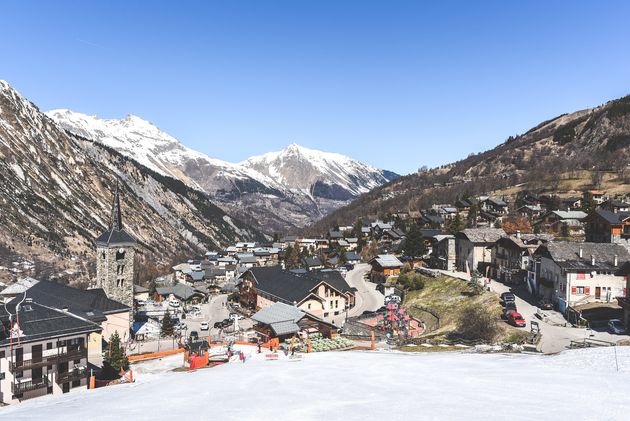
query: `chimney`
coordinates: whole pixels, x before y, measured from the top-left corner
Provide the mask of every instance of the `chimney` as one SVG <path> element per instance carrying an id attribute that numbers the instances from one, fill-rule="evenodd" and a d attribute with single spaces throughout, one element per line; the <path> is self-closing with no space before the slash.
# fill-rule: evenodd
<path id="1" fill-rule="evenodd" d="M 521 238 L 521 232 L 520 230 L 516 230 L 516 238 L 519 239 Z"/>
<path id="2" fill-rule="evenodd" d="M 594 255 L 591 255 L 591 265 L 594 266 L 595 264 L 595 259 Z"/>
<path id="3" fill-rule="evenodd" d="M 25 303 L 29 304 L 33 302 L 32 298 L 25 298 Z"/>
<path id="4" fill-rule="evenodd" d="M 582 259 L 583 257 L 583 250 L 581 246 L 579 249 L 579 258 Z"/>
<path id="5" fill-rule="evenodd" d="M 618 265 L 618 256 L 616 253 L 614 256 L 614 266 L 617 267 Z"/>

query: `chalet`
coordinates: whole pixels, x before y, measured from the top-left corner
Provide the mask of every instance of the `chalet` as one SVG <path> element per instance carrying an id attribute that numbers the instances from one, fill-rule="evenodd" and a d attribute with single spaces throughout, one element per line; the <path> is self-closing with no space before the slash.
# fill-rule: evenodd
<path id="1" fill-rule="evenodd" d="M 501 199 L 494 197 L 479 197 L 479 207 L 480 211 L 490 213 L 494 215 L 504 215 L 509 212 L 508 205 L 506 202 Z"/>
<path id="2" fill-rule="evenodd" d="M 630 244 L 630 212 L 619 212 L 615 213 L 609 210 L 601 209 L 595 209 L 586 219 L 586 241 L 598 243 L 615 243 Z"/>
<path id="3" fill-rule="evenodd" d="M 252 254 L 238 254 L 236 257 L 240 266 L 244 267 L 249 268 L 259 265 L 257 257 Z"/>
<path id="4" fill-rule="evenodd" d="M 476 269 L 485 274 L 485 269 L 491 262 L 491 253 L 489 249 L 497 240 L 507 234 L 500 228 L 469 228 L 461 231 L 456 234 L 456 265 L 459 270 L 470 272 Z"/>
<path id="5" fill-rule="evenodd" d="M 620 267 L 630 260 L 630 254 L 624 245 L 617 244 L 607 244 L 586 242 L 582 243 L 574 242 L 553 242 L 540 246 L 535 253 L 540 259 L 540 265 L 537 271 L 534 282 L 534 289 L 535 295 L 549 299 L 556 304 L 562 313 L 566 313 L 568 307 L 593 302 L 609 302 L 616 297 L 626 297 L 626 278 Z"/>
<path id="6" fill-rule="evenodd" d="M 371 278 L 372 282 L 382 283 L 391 277 L 396 277 L 400 274 L 403 264 L 400 260 L 393 255 L 389 254 L 381 254 L 370 260 L 371 270 Z"/>
<path id="7" fill-rule="evenodd" d="M 516 212 L 521 216 L 523 216 L 531 219 L 539 218 L 543 211 L 541 206 L 539 205 L 524 205 L 517 209 Z"/>
<path id="8" fill-rule="evenodd" d="M 588 215 L 582 211 L 566 211 L 556 210 L 545 213 L 534 225 L 539 226 L 542 231 L 550 233 L 561 234 L 563 225 L 568 227 L 570 235 L 575 236 L 584 235 L 583 224 L 584 221 Z"/>
<path id="9" fill-rule="evenodd" d="M 235 246 L 237 250 L 238 253 L 252 253 L 255 248 L 256 248 L 256 243 L 254 242 L 237 242 Z"/>
<path id="10" fill-rule="evenodd" d="M 438 236 L 444 234 L 441 229 L 422 228 L 424 229 L 420 229 L 420 232 L 424 243 L 429 249 L 432 247 L 436 240 L 436 236 Z"/>
<path id="11" fill-rule="evenodd" d="M 491 277 L 505 283 L 520 284 L 525 282 L 527 278 L 527 271 L 530 258 L 539 246 L 549 241 L 553 240 L 553 236 L 546 234 L 522 234 L 518 232 L 514 235 L 500 237 L 491 248 Z"/>
<path id="12" fill-rule="evenodd" d="M 273 266 L 274 267 L 252 268 L 243 274 L 238 285 L 240 294 L 241 304 L 249 308 L 261 309 L 272 305 L 277 302 L 293 305 L 302 310 L 333 324 L 340 323 L 347 307 L 354 305 L 355 289 L 350 288 L 341 275 L 337 271 L 321 272 L 312 272 L 301 274 L 296 273 Z"/>
<path id="13" fill-rule="evenodd" d="M 391 224 L 380 221 L 377 221 L 371 224 L 372 230 L 376 235 L 381 235 L 385 232 L 390 230 L 393 228 Z"/>
<path id="14" fill-rule="evenodd" d="M 108 298 L 102 288 L 83 290 L 48 281 L 39 281 L 10 302 L 17 305 L 25 296 L 41 305 L 70 313 L 78 317 L 92 322 L 100 326 L 99 331 L 91 334 L 86 344 L 91 355 L 100 356 L 103 351 L 102 347 L 103 339 L 106 343 L 114 333 L 118 333 L 122 340 L 127 340 L 129 336 L 129 330 L 131 326 L 131 321 L 130 317 L 132 308 L 126 305 Z"/>
<path id="15" fill-rule="evenodd" d="M 355 265 L 360 263 L 361 262 L 361 258 L 357 253 L 353 251 L 348 251 L 345 255 L 347 263 L 350 264 Z"/>
<path id="16" fill-rule="evenodd" d="M 293 247 L 296 243 L 299 237 L 295 236 L 287 236 L 280 238 L 278 242 L 281 244 L 280 248 L 285 249 L 290 246 Z"/>
<path id="17" fill-rule="evenodd" d="M 339 231 L 331 230 L 329 230 L 328 234 L 328 238 L 330 242 L 331 243 L 335 243 L 339 240 L 344 238 L 343 234 Z"/>
<path id="18" fill-rule="evenodd" d="M 339 330 L 336 326 L 321 319 L 310 313 L 302 311 L 298 307 L 280 302 L 276 302 L 270 306 L 262 308 L 251 317 L 255 323 L 254 328 L 262 341 L 266 342 L 271 339 L 277 338 L 281 341 L 293 337 L 300 337 L 305 338 L 314 333 L 320 333 L 325 337 L 329 338 L 335 335 Z"/>
<path id="19" fill-rule="evenodd" d="M 5 404 L 12 404 L 40 396 L 66 393 L 73 389 L 86 387 L 88 372 L 88 351 L 87 346 L 89 335 L 101 332 L 101 327 L 97 324 L 68 312 L 42 305 L 28 298 L 22 304 L 10 303 L 0 315 L 0 401 Z"/>
<path id="20" fill-rule="evenodd" d="M 588 203 L 592 200 L 595 204 L 600 205 L 609 199 L 607 194 L 603 191 L 599 190 L 588 190 L 590 191 L 585 191 L 583 194 L 584 201 Z"/>
<path id="21" fill-rule="evenodd" d="M 614 213 L 623 212 L 630 212 L 630 204 L 622 201 L 610 199 L 601 204 L 599 207 L 606 210 L 610 211 Z"/>
<path id="22" fill-rule="evenodd" d="M 431 227 L 429 228 L 439 227 L 443 226 L 444 222 L 444 218 L 441 216 L 436 214 L 428 213 L 424 213 L 421 218 L 420 220 L 420 224 L 425 227 Z"/>
<path id="23" fill-rule="evenodd" d="M 356 250 L 358 246 L 358 238 L 352 237 L 346 237 L 346 242 L 348 243 L 347 250 L 352 251 L 352 250 Z"/>
<path id="24" fill-rule="evenodd" d="M 206 299 L 206 295 L 201 291 L 188 285 L 179 283 L 172 286 L 156 287 L 156 293 L 161 301 L 174 301 L 179 302 L 182 306 L 186 304 L 197 304 L 202 302 Z"/>
<path id="25" fill-rule="evenodd" d="M 302 260 L 302 263 L 305 269 L 309 270 L 307 271 L 322 269 L 324 266 L 320 259 L 319 258 L 315 256 L 316 257 L 307 257 Z"/>
<path id="26" fill-rule="evenodd" d="M 150 298 L 149 293 L 149 289 L 140 285 L 134 284 L 134 291 L 133 289 L 134 296 L 134 300 L 135 302 L 140 301 L 145 301 L 149 299 Z"/>

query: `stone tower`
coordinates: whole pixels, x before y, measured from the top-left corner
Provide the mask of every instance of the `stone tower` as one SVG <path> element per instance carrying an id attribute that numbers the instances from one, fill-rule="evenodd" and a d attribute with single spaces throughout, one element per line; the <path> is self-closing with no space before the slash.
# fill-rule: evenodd
<path id="1" fill-rule="evenodd" d="M 109 298 L 133 308 L 134 249 L 136 242 L 134 238 L 123 229 L 120 199 L 117 185 L 113 200 L 110 228 L 96 239 L 97 256 L 96 261 L 97 265 L 96 269 L 97 287 L 102 288 Z"/>

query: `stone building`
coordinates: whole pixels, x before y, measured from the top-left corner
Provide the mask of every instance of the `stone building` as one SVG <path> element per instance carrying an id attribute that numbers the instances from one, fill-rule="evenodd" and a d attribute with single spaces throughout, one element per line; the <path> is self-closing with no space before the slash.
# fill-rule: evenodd
<path id="1" fill-rule="evenodd" d="M 124 304 L 133 308 L 133 279 L 134 269 L 135 239 L 123 229 L 119 192 L 117 186 L 113 201 L 111 223 L 109 229 L 96 239 L 97 255 L 96 261 L 97 265 L 97 287 L 104 290 L 108 298 Z"/>

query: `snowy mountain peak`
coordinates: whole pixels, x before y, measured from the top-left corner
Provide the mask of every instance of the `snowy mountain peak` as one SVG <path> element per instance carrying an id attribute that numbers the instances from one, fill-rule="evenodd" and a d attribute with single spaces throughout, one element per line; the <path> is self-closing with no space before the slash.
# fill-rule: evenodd
<path id="1" fill-rule="evenodd" d="M 158 173 L 175 178 L 196 189 L 201 190 L 222 203 L 225 210 L 235 210 L 240 217 L 248 221 L 249 216 L 240 212 L 256 215 L 252 220 L 278 231 L 293 226 L 305 226 L 359 195 L 393 179 L 396 175 L 367 165 L 340 154 L 318 151 L 292 143 L 281 151 L 268 153 L 236 164 L 215 159 L 189 148 L 151 123 L 133 114 L 128 115 L 123 119 L 103 119 L 65 109 L 57 109 L 45 113 L 60 127 L 72 133 L 112 148 Z M 283 207 L 287 207 L 283 221 L 278 226 L 278 213 Z"/>

